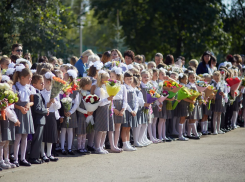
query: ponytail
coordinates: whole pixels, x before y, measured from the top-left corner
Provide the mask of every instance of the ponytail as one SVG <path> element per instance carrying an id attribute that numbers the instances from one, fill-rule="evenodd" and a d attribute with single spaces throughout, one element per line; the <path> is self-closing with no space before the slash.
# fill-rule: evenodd
<path id="1" fill-rule="evenodd" d="M 31 73 L 30 69 L 26 68 L 22 69 L 22 71 L 16 71 L 13 76 L 13 83 L 15 86 L 16 82 L 18 82 L 21 77 L 25 77 L 31 75 Z"/>

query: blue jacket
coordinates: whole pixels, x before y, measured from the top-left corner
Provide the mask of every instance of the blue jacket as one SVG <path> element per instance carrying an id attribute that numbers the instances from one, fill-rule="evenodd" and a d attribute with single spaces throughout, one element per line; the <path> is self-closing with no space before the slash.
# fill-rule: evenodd
<path id="1" fill-rule="evenodd" d="M 78 72 L 78 77 L 83 77 L 83 74 L 86 70 L 86 68 L 81 58 L 76 62 L 75 67 L 77 68 Z"/>
<path id="2" fill-rule="evenodd" d="M 207 73 L 209 73 L 208 70 L 207 66 L 202 63 L 204 62 L 199 63 L 199 64 L 197 68 L 196 73 L 197 75 Z"/>

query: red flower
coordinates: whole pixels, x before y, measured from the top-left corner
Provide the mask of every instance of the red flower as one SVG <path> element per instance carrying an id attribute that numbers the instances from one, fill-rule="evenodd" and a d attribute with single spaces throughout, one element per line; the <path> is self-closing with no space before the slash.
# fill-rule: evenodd
<path id="1" fill-rule="evenodd" d="M 90 102 L 90 99 L 88 98 L 84 101 L 88 103 Z"/>
<path id="2" fill-rule="evenodd" d="M 88 96 L 88 100 L 89 99 L 93 96 Z"/>
<path id="3" fill-rule="evenodd" d="M 87 96 L 83 96 L 83 99 L 87 98 L 85 97 Z"/>
<path id="4" fill-rule="evenodd" d="M 97 97 L 94 97 L 94 101 L 96 102 L 97 101 Z"/>

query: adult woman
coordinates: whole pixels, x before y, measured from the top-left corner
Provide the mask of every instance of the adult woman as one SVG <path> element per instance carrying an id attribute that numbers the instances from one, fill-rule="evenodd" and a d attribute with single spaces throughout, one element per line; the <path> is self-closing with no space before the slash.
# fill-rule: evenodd
<path id="1" fill-rule="evenodd" d="M 174 63 L 174 59 L 173 55 L 167 55 L 165 61 L 163 62 L 167 65 L 173 65 Z"/>
<path id="2" fill-rule="evenodd" d="M 121 53 L 118 49 L 112 49 L 111 52 L 111 58 L 112 60 L 116 60 L 116 61 L 120 59 L 120 62 L 124 62 L 124 59 Z"/>
<path id="3" fill-rule="evenodd" d="M 128 65 L 132 64 L 134 61 L 134 59 L 135 55 L 133 51 L 129 50 L 125 51 L 124 54 L 125 64 Z"/>
<path id="4" fill-rule="evenodd" d="M 209 51 L 205 51 L 207 52 L 204 52 L 201 58 L 202 62 L 200 63 L 199 64 L 197 68 L 196 72 L 198 75 L 201 74 L 207 73 L 211 74 L 211 69 L 210 72 L 208 67 L 210 66 L 208 64 L 211 58 L 211 53 Z"/>
<path id="5" fill-rule="evenodd" d="M 83 73 L 87 72 L 86 71 L 86 68 L 88 67 L 85 66 L 88 61 L 88 58 L 89 56 L 94 54 L 91 49 L 89 49 L 84 52 L 82 54 L 81 58 L 76 62 L 75 67 L 77 68 L 78 72 L 79 72 L 78 77 L 83 77 Z"/>
<path id="6" fill-rule="evenodd" d="M 217 61 L 215 56 L 211 55 L 211 58 L 208 64 L 208 69 L 212 70 L 211 71 L 211 75 L 212 74 L 216 71 L 217 71 L 217 66 L 216 68 Z"/>
<path id="7" fill-rule="evenodd" d="M 111 51 L 107 51 L 103 53 L 101 60 L 101 61 L 104 65 L 105 63 L 111 61 L 112 57 L 111 56 Z"/>
<path id="8" fill-rule="evenodd" d="M 30 61 L 31 65 L 32 63 L 32 58 L 30 53 L 25 53 L 24 58 L 25 59 L 29 61 Z"/>

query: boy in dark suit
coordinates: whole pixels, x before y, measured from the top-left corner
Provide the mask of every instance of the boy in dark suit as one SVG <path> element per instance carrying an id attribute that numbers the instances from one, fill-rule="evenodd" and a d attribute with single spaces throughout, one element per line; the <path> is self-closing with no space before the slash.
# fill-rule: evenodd
<path id="1" fill-rule="evenodd" d="M 45 116 L 49 114 L 49 109 L 45 107 L 45 102 L 40 92 L 40 90 L 43 90 L 44 88 L 44 80 L 42 75 L 35 74 L 32 78 L 32 84 L 35 89 L 36 87 L 36 93 L 33 98 L 34 105 L 32 107 L 32 113 L 35 131 L 35 133 L 33 136 L 29 161 L 32 164 L 41 164 L 41 162 L 39 159 L 40 155 L 41 145 L 43 138 L 43 133 L 44 125 L 46 124 L 46 120 Z"/>

